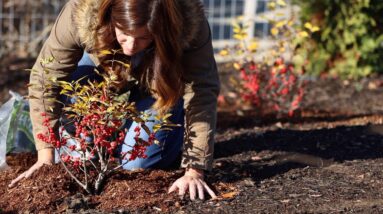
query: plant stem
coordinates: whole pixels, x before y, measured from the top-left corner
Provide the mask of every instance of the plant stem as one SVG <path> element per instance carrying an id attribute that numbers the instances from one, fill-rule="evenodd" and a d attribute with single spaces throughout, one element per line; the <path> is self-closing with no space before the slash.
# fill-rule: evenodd
<path id="1" fill-rule="evenodd" d="M 97 195 L 101 190 L 101 185 L 106 177 L 107 173 L 106 174 L 107 169 L 106 167 L 102 169 L 101 173 L 99 173 L 98 177 L 95 183 L 95 191 Z"/>
<path id="2" fill-rule="evenodd" d="M 60 157 L 60 160 L 59 158 L 60 162 L 66 171 L 78 184 L 90 194 L 92 194 L 92 191 L 90 189 L 88 184 L 84 184 L 69 170 L 66 165 L 61 159 Z M 58 150 L 58 154 L 59 152 L 59 150 L 57 149 L 55 150 Z"/>
<path id="3" fill-rule="evenodd" d="M 86 151 L 85 154 L 81 154 L 81 156 L 83 156 L 82 160 L 83 164 L 83 167 L 84 171 L 83 169 L 85 180 L 85 186 L 88 186 L 88 173 L 86 163 Z"/>

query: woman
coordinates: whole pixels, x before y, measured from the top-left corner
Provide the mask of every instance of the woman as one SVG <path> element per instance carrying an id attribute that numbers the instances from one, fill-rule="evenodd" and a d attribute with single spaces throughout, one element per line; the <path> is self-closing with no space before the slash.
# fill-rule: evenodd
<path id="1" fill-rule="evenodd" d="M 170 187 L 169 192 L 178 190 L 179 194 L 183 195 L 188 191 L 192 200 L 198 197 L 204 200 L 204 191 L 208 192 L 212 198 L 217 197 L 204 181 L 204 170 L 211 170 L 213 157 L 213 137 L 215 129 L 216 115 L 216 100 L 219 90 L 219 81 L 212 48 L 210 30 L 204 14 L 202 3 L 197 0 L 70 0 L 59 15 L 49 37 L 43 47 L 33 69 L 39 72 L 44 72 L 39 60 L 54 56 L 54 61 L 44 66 L 50 71 L 46 76 L 50 77 L 54 76 L 60 80 L 68 80 L 73 77 L 77 66 L 81 67 L 88 66 L 107 66 L 107 56 L 100 54 L 102 50 L 122 49 L 121 59 L 131 63 L 133 68 L 128 75 L 122 71 L 117 74 L 126 82 L 116 88 L 123 91 L 129 89 L 132 82 L 138 82 L 138 87 L 132 91 L 143 96 L 137 97 L 138 108 L 160 112 L 176 112 L 176 117 L 184 123 L 184 139 L 177 137 L 177 129 L 172 137 L 173 142 L 162 148 L 153 148 L 149 151 L 153 152 L 147 160 L 138 160 L 129 169 L 138 167 L 149 168 L 160 168 L 165 167 L 175 161 L 177 152 L 182 150 L 182 160 L 181 165 L 185 170 L 185 175 L 180 178 Z M 40 114 L 43 110 L 42 90 L 32 86 L 29 90 L 29 94 L 42 99 L 30 99 L 31 117 L 38 156 L 37 162 L 28 170 L 11 182 L 10 186 L 14 186 L 20 179 L 27 178 L 44 164 L 52 164 L 54 159 L 54 151 L 51 146 L 38 140 L 36 134 L 44 131 Z M 51 125 L 57 129 L 59 123 L 60 107 L 49 99 L 45 99 L 45 106 L 54 108 L 54 113 L 49 114 Z M 41 80 L 35 75 L 31 75 L 30 83 L 39 84 Z M 58 98 L 58 92 L 54 91 L 51 96 Z M 152 95 L 149 99 L 144 95 L 148 93 Z"/>

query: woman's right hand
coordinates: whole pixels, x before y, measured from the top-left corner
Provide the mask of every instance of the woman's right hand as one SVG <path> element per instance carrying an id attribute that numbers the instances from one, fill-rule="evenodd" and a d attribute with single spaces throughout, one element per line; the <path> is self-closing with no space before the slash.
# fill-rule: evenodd
<path id="1" fill-rule="evenodd" d="M 36 171 L 41 168 L 44 164 L 51 165 L 53 164 L 54 160 L 54 149 L 52 148 L 47 148 L 38 151 L 38 158 L 37 162 L 26 171 L 21 174 L 16 178 L 12 180 L 10 184 L 7 186 L 10 188 L 14 187 L 18 182 L 24 178 L 28 178 Z"/>

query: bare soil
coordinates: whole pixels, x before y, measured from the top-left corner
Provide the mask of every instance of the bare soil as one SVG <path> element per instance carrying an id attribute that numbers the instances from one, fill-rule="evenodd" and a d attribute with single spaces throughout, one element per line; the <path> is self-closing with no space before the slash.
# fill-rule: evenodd
<path id="1" fill-rule="evenodd" d="M 0 212 L 5 213 L 156 213 L 164 212 L 173 213 L 383 213 L 383 148 L 382 77 L 376 76 L 356 82 L 346 82 L 334 79 L 317 79 L 310 83 L 301 109 L 292 118 L 281 115 L 260 115 L 250 110 L 239 113 L 235 107 L 220 109 L 218 116 L 214 169 L 208 173 L 206 179 L 219 196 L 219 200 L 210 200 L 190 202 L 187 197 L 182 199 L 175 194 L 167 194 L 167 189 L 182 174 L 182 170 L 151 170 L 131 172 L 120 171 L 111 176 L 102 194 L 95 196 L 86 195 L 64 172 L 60 165 L 46 166 L 29 179 L 21 181 L 16 187 L 11 189 L 7 187 L 10 181 L 36 161 L 36 154 L 12 154 L 7 157 L 11 168 L 0 174 Z M 1 89 L 2 93 L 15 84 L 13 80 L 11 85 Z"/>

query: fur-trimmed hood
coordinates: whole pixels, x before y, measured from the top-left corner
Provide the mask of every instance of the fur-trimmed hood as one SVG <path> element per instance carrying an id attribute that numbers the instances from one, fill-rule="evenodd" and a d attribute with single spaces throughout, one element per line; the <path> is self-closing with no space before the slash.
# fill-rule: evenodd
<path id="1" fill-rule="evenodd" d="M 96 28 L 98 24 L 97 12 L 98 12 L 101 0 L 75 0 L 75 8 L 72 14 L 72 20 L 77 30 L 77 32 L 81 42 L 87 50 L 94 48 L 95 42 Z M 183 48 L 186 49 L 190 47 L 194 39 L 196 39 L 200 26 L 204 16 L 204 11 L 202 2 L 199 0 L 177 0 L 184 18 L 183 26 L 179 26 L 183 28 L 182 43 Z"/>

